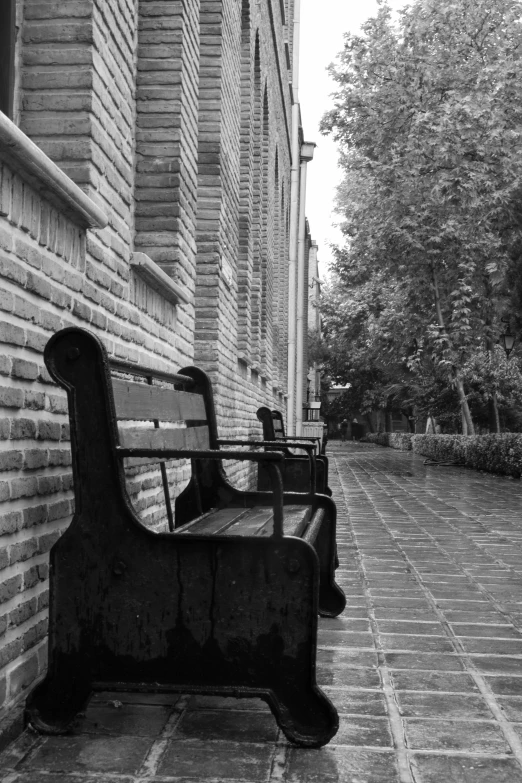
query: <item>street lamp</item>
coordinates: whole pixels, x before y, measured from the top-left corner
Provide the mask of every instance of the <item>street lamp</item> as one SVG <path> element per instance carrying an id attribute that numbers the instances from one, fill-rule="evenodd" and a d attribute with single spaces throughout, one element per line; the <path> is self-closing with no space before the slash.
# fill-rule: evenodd
<path id="1" fill-rule="evenodd" d="M 510 333 L 508 325 L 505 332 L 499 336 L 499 341 L 505 352 L 508 360 L 511 352 L 513 349 L 516 338 L 516 336 Z"/>

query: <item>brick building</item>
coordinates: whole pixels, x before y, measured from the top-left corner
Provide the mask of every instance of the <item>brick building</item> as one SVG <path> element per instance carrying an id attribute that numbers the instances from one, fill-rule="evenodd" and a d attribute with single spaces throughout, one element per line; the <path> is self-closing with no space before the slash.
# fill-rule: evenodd
<path id="1" fill-rule="evenodd" d="M 101 336 L 111 356 L 170 371 L 195 363 L 209 372 L 214 383 L 220 432 L 224 437 L 260 434 L 254 412 L 260 404 L 285 409 L 289 367 L 295 366 L 295 342 L 288 348 L 289 257 L 297 262 L 297 212 L 290 205 L 299 203 L 299 174 L 302 131 L 298 126 L 294 33 L 298 28 L 298 4 L 292 0 L 96 0 L 7 0 L 0 5 L 0 587 L 0 721 L 13 712 L 45 668 L 48 551 L 69 523 L 74 509 L 65 394 L 53 384 L 43 364 L 42 351 L 50 335 L 66 325 L 82 325 Z M 129 478 L 129 489 L 146 522 L 158 529 L 164 523 L 153 475 L 136 470 Z M 173 487 L 188 476 L 186 466 L 170 470 Z M 230 469 L 234 480 L 245 483 L 251 478 L 238 467 Z"/>

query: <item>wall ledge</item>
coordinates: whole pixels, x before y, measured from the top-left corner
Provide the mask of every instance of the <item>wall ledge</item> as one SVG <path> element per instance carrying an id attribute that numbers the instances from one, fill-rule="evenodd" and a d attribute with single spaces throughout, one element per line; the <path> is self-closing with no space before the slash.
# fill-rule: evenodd
<path id="1" fill-rule="evenodd" d="M 0 111 L 0 160 L 4 161 L 15 172 L 20 174 L 45 199 L 58 204 L 59 209 L 74 223 L 84 228 L 104 228 L 109 220 L 103 211 L 33 142 L 4 114 Z"/>
<path id="2" fill-rule="evenodd" d="M 238 352 L 237 357 L 237 361 L 240 362 L 248 367 L 250 367 L 252 363 L 251 360 L 248 355 L 244 352 Z"/>
<path id="3" fill-rule="evenodd" d="M 192 303 L 193 299 L 186 291 L 168 275 L 147 255 L 141 252 L 136 252 L 132 254 L 130 263 L 131 269 L 154 290 L 173 304 L 177 305 L 181 302 L 187 304 Z"/>

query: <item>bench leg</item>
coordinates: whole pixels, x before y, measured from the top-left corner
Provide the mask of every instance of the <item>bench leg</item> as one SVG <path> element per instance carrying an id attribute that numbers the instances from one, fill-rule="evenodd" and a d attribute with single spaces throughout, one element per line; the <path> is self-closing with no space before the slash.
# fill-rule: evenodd
<path id="1" fill-rule="evenodd" d="M 91 685 L 90 678 L 83 682 L 81 674 L 85 669 L 80 660 L 75 672 L 71 666 L 69 659 L 66 664 L 54 672 L 52 666 L 46 677 L 30 694 L 26 702 L 25 719 L 34 729 L 46 734 L 61 734 L 69 732 L 77 716 L 85 707 L 91 694 Z"/>
<path id="2" fill-rule="evenodd" d="M 328 743 L 338 730 L 339 720 L 337 712 L 331 702 L 317 686 L 310 688 L 303 683 L 303 688 L 273 691 L 267 700 L 279 726 L 289 741 L 301 747 L 320 747 Z"/>
<path id="3" fill-rule="evenodd" d="M 319 559 L 320 567 L 319 615 L 327 617 L 336 617 L 344 611 L 346 604 L 346 596 L 335 580 L 335 569 L 338 563 L 336 547 L 335 534 L 325 509 L 320 509 L 315 514 L 311 524 L 304 534 L 303 538 L 314 547 Z"/>
<path id="4" fill-rule="evenodd" d="M 317 476 L 317 492 L 324 494 L 330 497 L 332 496 L 332 491 L 328 485 L 328 464 L 326 458 L 318 457 L 316 462 Z"/>
<path id="5" fill-rule="evenodd" d="M 333 579 L 327 581 L 327 575 L 321 575 L 321 584 L 319 598 L 319 615 L 325 617 L 337 617 L 343 612 L 346 606 L 346 597 L 343 591 Z"/>
<path id="6" fill-rule="evenodd" d="M 331 702 L 317 686 L 304 682 L 298 687 L 286 688 L 278 683 L 269 694 L 263 696 L 267 702 L 280 728 L 289 741 L 301 747 L 320 747 L 328 743 L 338 730 L 339 721 L 337 711 Z M 86 689 L 76 688 L 70 679 L 48 675 L 44 681 L 34 689 L 27 702 L 25 712 L 26 722 L 39 732 L 50 735 L 70 733 L 78 716 L 85 707 L 91 693 L 91 686 L 89 682 Z M 240 688 L 230 688 L 230 695 L 235 695 Z M 205 686 L 195 692 L 206 692 Z M 263 695 L 253 692 L 248 695 Z M 183 691 L 183 687 L 179 686 L 179 691 Z M 192 691 L 189 685 L 187 692 Z"/>

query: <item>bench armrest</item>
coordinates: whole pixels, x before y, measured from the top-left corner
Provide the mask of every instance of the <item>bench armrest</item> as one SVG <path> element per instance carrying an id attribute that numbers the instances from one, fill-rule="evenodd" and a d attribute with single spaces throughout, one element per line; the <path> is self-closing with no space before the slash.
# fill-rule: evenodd
<path id="1" fill-rule="evenodd" d="M 284 444 L 285 447 L 295 448 L 299 448 L 310 451 L 315 451 L 318 444 L 304 443 L 299 440 L 289 439 L 285 439 Z M 282 446 L 281 445 L 280 440 L 278 445 Z M 276 445 L 279 441 L 275 441 Z"/>
<path id="2" fill-rule="evenodd" d="M 316 466 L 314 458 L 314 454 L 316 446 L 308 443 L 304 443 L 289 441 L 285 441 L 284 447 L 299 448 L 307 452 L 310 465 L 310 478 L 311 490 L 315 495 L 317 482 L 316 471 Z M 225 439 L 219 439 L 217 444 L 224 445 L 242 445 L 256 448 L 261 447 L 272 449 L 279 449 L 283 447 L 280 441 L 262 441 L 233 439 L 229 440 Z M 228 454 L 231 452 L 223 452 Z M 269 451 L 267 453 L 274 453 Z"/>
<path id="3" fill-rule="evenodd" d="M 280 452 L 256 452 L 207 450 L 189 450 L 130 448 L 116 447 L 116 452 L 119 457 L 145 457 L 156 456 L 168 459 L 205 459 L 265 462 L 274 495 L 274 531 L 273 536 L 277 538 L 283 537 L 283 485 L 281 472 L 278 463 L 284 462 L 284 454 Z"/>
<path id="4" fill-rule="evenodd" d="M 165 459 L 222 459 L 279 462 L 284 461 L 284 453 L 275 451 L 269 452 L 258 452 L 207 450 L 170 449 L 144 448 L 140 447 L 132 448 L 126 448 L 117 446 L 116 451 L 119 457 L 146 457 L 155 456 Z"/>
<path id="5" fill-rule="evenodd" d="M 315 445 L 295 441 L 282 443 L 278 440 L 274 441 L 266 441 L 231 439 L 218 439 L 218 445 L 241 445 L 255 447 L 264 447 L 268 446 L 276 448 L 284 448 L 289 447 L 296 448 L 300 448 L 308 452 L 312 452 L 316 449 Z"/>
<path id="6" fill-rule="evenodd" d="M 306 441 L 314 442 L 315 446 L 320 447 L 320 437 L 304 436 L 282 436 L 277 439 L 285 443 L 285 445 L 289 445 L 288 442 L 293 440 Z"/>

